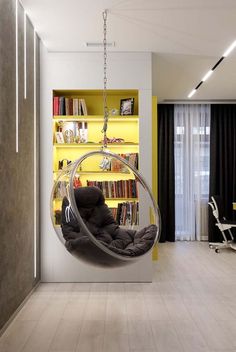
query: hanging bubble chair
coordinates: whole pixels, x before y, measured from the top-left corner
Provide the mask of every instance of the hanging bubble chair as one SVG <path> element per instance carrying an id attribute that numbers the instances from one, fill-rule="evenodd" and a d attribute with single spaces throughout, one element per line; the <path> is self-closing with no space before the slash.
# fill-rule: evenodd
<path id="1" fill-rule="evenodd" d="M 65 247 L 72 255 L 85 262 L 99 266 L 110 267 L 131 264 L 150 252 L 159 238 L 160 232 L 160 214 L 157 205 L 147 184 L 136 168 L 121 156 L 110 152 L 101 150 L 88 153 L 61 170 L 54 184 L 51 197 L 51 219 L 58 237 Z M 90 173 L 91 165 L 94 169 L 101 167 L 101 163 L 107 163 L 108 167 L 98 172 Z M 111 172 L 107 169 L 113 165 L 119 165 L 119 172 Z M 112 173 L 114 181 L 109 181 Z"/>
<path id="2" fill-rule="evenodd" d="M 103 93 L 104 107 L 103 148 L 99 151 L 93 151 L 84 155 L 61 170 L 54 184 L 51 197 L 51 218 L 56 234 L 67 250 L 74 256 L 83 261 L 97 266 L 112 267 L 131 264 L 150 252 L 160 236 L 160 214 L 157 205 L 147 184 L 136 168 L 134 164 L 119 155 L 107 151 L 107 138 L 106 134 L 108 122 L 108 113 L 106 89 L 107 80 L 106 73 L 106 61 L 107 57 L 106 48 L 106 23 L 107 11 L 103 11 L 104 27 L 104 89 Z"/>

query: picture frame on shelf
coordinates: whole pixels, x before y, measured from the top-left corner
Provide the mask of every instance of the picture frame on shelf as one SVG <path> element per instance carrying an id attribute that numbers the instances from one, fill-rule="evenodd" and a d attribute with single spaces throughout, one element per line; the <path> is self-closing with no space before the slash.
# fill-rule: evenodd
<path id="1" fill-rule="evenodd" d="M 64 142 L 64 137 L 62 132 L 55 132 L 56 142 L 59 144 L 63 144 Z"/>
<path id="2" fill-rule="evenodd" d="M 120 102 L 120 115 L 122 116 L 126 116 L 133 115 L 134 111 L 134 98 L 129 98 L 127 99 L 121 99 Z"/>

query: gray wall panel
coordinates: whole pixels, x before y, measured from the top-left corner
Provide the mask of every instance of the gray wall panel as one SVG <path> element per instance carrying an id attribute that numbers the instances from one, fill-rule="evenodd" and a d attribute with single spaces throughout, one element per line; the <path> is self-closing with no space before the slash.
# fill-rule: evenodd
<path id="1" fill-rule="evenodd" d="M 1 130 L 0 151 L 1 162 L 0 167 L 0 192 L 1 196 L 0 209 L 1 218 L 0 225 L 0 236 L 1 240 L 0 253 L 0 330 L 9 319 L 35 285 L 39 279 L 39 269 L 35 280 L 34 275 L 34 169 L 34 32 L 31 22 L 27 20 L 27 99 L 24 99 L 24 9 L 18 4 L 18 18 L 19 84 L 19 153 L 16 153 L 16 144 L 15 140 L 16 124 L 15 119 L 16 113 L 15 104 L 16 100 L 15 85 L 15 43 L 15 0 L 0 0 L 0 103 L 0 126 Z M 37 228 L 40 222 L 37 218 Z M 39 80 L 37 83 L 39 92 Z M 39 200 L 37 197 L 37 205 Z"/>

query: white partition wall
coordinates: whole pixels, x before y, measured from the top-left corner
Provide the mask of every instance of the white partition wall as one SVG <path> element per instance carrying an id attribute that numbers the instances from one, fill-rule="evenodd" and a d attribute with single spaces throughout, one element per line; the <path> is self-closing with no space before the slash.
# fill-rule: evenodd
<path id="1" fill-rule="evenodd" d="M 41 279 L 45 282 L 148 282 L 152 280 L 152 268 L 151 255 L 146 256 L 134 264 L 124 267 L 112 269 L 104 269 L 85 264 L 76 259 L 67 252 L 54 233 L 54 229 L 51 223 L 50 214 L 50 196 L 53 183 L 52 169 L 53 165 L 52 122 L 52 90 L 81 89 L 103 89 L 103 53 L 58 53 L 48 52 L 41 44 L 41 120 L 40 129 L 41 161 L 41 172 L 40 176 L 41 182 Z M 151 138 L 152 134 L 151 125 L 152 120 L 151 111 L 151 53 L 108 53 L 108 89 L 139 89 L 140 140 L 140 171 L 151 186 L 152 178 L 152 149 Z"/>

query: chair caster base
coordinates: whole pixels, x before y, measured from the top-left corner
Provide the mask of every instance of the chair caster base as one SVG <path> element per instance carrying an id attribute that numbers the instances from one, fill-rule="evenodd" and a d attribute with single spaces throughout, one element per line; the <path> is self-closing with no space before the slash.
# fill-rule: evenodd
<path id="1" fill-rule="evenodd" d="M 236 251 L 236 243 L 231 243 L 230 246 L 230 248 Z"/>
<path id="2" fill-rule="evenodd" d="M 234 242 L 230 240 L 231 241 L 225 241 L 221 243 L 209 243 L 209 247 L 210 249 L 214 249 L 215 251 L 215 253 L 221 253 L 219 252 L 223 249 L 227 249 L 228 248 L 232 249 L 236 251 L 236 243 L 234 243 Z"/>

